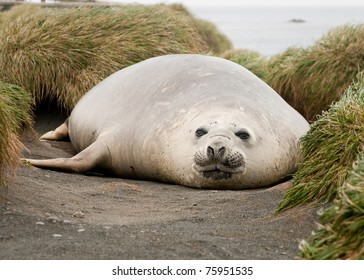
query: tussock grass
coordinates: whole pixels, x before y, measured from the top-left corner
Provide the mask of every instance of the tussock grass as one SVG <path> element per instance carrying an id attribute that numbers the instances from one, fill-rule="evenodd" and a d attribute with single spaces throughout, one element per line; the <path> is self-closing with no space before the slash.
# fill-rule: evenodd
<path id="1" fill-rule="evenodd" d="M 30 111 L 31 109 L 31 98 L 29 94 L 19 87 L 9 84 L 4 83 L 0 81 L 0 185 L 4 184 L 10 178 L 14 175 L 17 165 L 18 167 L 20 154 L 22 146 L 18 138 L 18 134 L 20 133 L 20 129 L 24 126 L 30 127 L 32 122 Z"/>
<path id="2" fill-rule="evenodd" d="M 201 19 L 195 18 L 192 14 L 186 7 L 181 4 L 172 4 L 168 6 L 174 10 L 179 12 L 191 18 L 194 23 L 197 30 L 200 36 L 205 43 L 208 47 L 210 53 L 215 55 L 219 55 L 228 50 L 232 48 L 232 43 L 226 35 L 219 31 L 215 24 L 209 21 Z"/>
<path id="3" fill-rule="evenodd" d="M 232 48 L 232 44 L 231 42 L 226 35 L 220 32 L 216 26 L 216 25 L 206 20 L 198 19 L 194 19 L 197 28 L 197 30 L 202 39 L 206 43 L 208 47 L 210 52 L 215 55 L 219 55 L 227 50 L 231 49 Z"/>
<path id="4" fill-rule="evenodd" d="M 327 110 L 331 103 L 340 99 L 346 89 L 350 84 L 360 69 L 364 69 L 364 25 L 346 25 L 331 30 L 312 46 L 306 49 L 290 49 L 282 54 L 272 58 L 270 65 L 271 72 L 266 81 L 293 107 L 301 113 L 304 117 L 310 121 L 314 121 L 321 112 Z"/>
<path id="5" fill-rule="evenodd" d="M 0 12 L 0 24 L 3 23 L 5 23 L 16 20 L 17 18 L 22 16 L 26 14 L 31 14 L 29 13 L 35 12 L 39 10 L 39 7 L 35 5 L 27 4 L 21 4 L 19 5 L 14 5 L 11 7 L 11 11 Z"/>
<path id="6" fill-rule="evenodd" d="M 304 105 L 300 94 L 292 94 L 299 92 L 300 89 L 295 87 L 300 86 L 301 81 L 301 77 L 305 73 L 298 73 L 297 62 L 300 61 L 307 51 L 306 49 L 302 48 L 288 48 L 283 52 L 270 58 L 268 62 L 267 68 L 269 69 L 266 76 L 266 82 L 273 88 L 294 108 L 301 113 L 304 112 Z"/>
<path id="7" fill-rule="evenodd" d="M 303 241 L 300 244 L 301 257 L 305 259 L 359 259 L 364 260 L 364 154 L 362 151 L 343 186 L 339 188 L 338 196 L 333 205 L 323 211 L 320 215 L 320 223 L 318 227 L 314 232 L 309 242 Z"/>
<path id="8" fill-rule="evenodd" d="M 146 6 L 132 5 L 114 7 L 47 8 L 38 8 L 29 13 L 26 6 L 19 7 L 23 12 L 16 11 L 16 20 L 10 20 L 0 25 L 0 76 L 5 82 L 15 84 L 20 86 L 33 95 L 37 103 L 46 102 L 50 100 L 56 100 L 60 107 L 71 110 L 80 97 L 101 80 L 120 69 L 151 57 L 173 53 L 205 53 L 208 49 L 200 37 L 191 18 L 163 5 Z M 11 9 L 5 17 L 13 17 Z"/>
<path id="9" fill-rule="evenodd" d="M 358 154 L 362 150 L 364 143 L 364 75 L 358 75 L 358 81 L 352 84 L 347 90 L 343 98 L 339 101 L 331 106 L 329 110 L 323 114 L 316 122 L 312 124 L 310 130 L 301 140 L 303 160 L 299 167 L 298 171 L 294 174 L 292 187 L 286 193 L 284 198 L 277 208 L 278 212 L 305 202 L 314 202 L 320 200 L 326 202 L 331 200 L 336 196 L 337 190 L 344 182 L 350 169 Z"/>
<path id="10" fill-rule="evenodd" d="M 267 72 L 268 72 L 267 65 L 268 61 L 262 56 L 257 52 L 251 50 L 245 49 L 233 49 L 225 52 L 222 56 L 224 58 L 232 61 L 237 63 L 246 68 L 263 80 L 266 80 Z"/>

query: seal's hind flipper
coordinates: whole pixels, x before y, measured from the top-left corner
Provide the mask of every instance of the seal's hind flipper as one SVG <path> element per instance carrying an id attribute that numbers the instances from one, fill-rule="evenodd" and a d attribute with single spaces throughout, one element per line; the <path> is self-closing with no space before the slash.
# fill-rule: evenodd
<path id="1" fill-rule="evenodd" d="M 68 137 L 68 118 L 64 123 L 55 129 L 54 131 L 50 131 L 41 136 L 40 139 L 41 141 L 48 140 L 55 141 L 60 140 L 64 138 Z"/>
<path id="2" fill-rule="evenodd" d="M 71 158 L 61 158 L 41 160 L 29 159 L 22 159 L 24 162 L 29 163 L 34 166 L 47 169 L 58 170 L 62 170 L 81 173 L 89 171 L 93 169 L 98 166 L 107 166 L 107 164 L 110 159 L 110 155 L 109 150 L 103 141 L 96 141 L 84 150 L 79 153 Z"/>

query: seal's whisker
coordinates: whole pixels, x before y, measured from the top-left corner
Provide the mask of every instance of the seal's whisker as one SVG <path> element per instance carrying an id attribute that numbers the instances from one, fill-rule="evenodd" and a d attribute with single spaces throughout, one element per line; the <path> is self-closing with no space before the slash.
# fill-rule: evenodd
<path id="1" fill-rule="evenodd" d="M 185 155 L 187 156 L 182 156 L 182 158 L 193 158 L 196 156 L 194 155 Z"/>
<path id="2" fill-rule="evenodd" d="M 245 158 L 245 161 L 248 162 L 252 162 L 257 163 L 258 161 L 250 159 Z"/>

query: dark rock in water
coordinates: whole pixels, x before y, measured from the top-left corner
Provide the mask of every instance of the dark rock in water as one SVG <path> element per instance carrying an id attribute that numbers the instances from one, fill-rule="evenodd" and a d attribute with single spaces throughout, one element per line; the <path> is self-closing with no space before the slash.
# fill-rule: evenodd
<path id="1" fill-rule="evenodd" d="M 302 19 L 298 19 L 294 18 L 289 21 L 289 22 L 294 23 L 305 23 L 306 21 Z"/>

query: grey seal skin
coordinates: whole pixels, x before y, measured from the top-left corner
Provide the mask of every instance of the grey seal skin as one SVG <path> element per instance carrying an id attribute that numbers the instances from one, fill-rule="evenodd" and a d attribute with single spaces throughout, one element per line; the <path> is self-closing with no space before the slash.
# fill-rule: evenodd
<path id="1" fill-rule="evenodd" d="M 78 172 L 85 172 L 98 168 L 120 177 L 153 180 L 199 188 L 232 189 L 257 188 L 271 185 L 294 173 L 300 160 L 299 138 L 309 130 L 309 125 L 305 119 L 282 99 L 278 94 L 260 79 L 240 65 L 224 59 L 210 56 L 181 54 L 162 56 L 149 59 L 118 71 L 101 82 L 92 89 L 77 103 L 68 120 L 54 131 L 47 132 L 40 140 L 58 140 L 68 135 L 78 154 L 69 159 L 63 158 L 43 160 L 28 160 L 32 165 L 43 168 L 56 169 Z"/>

